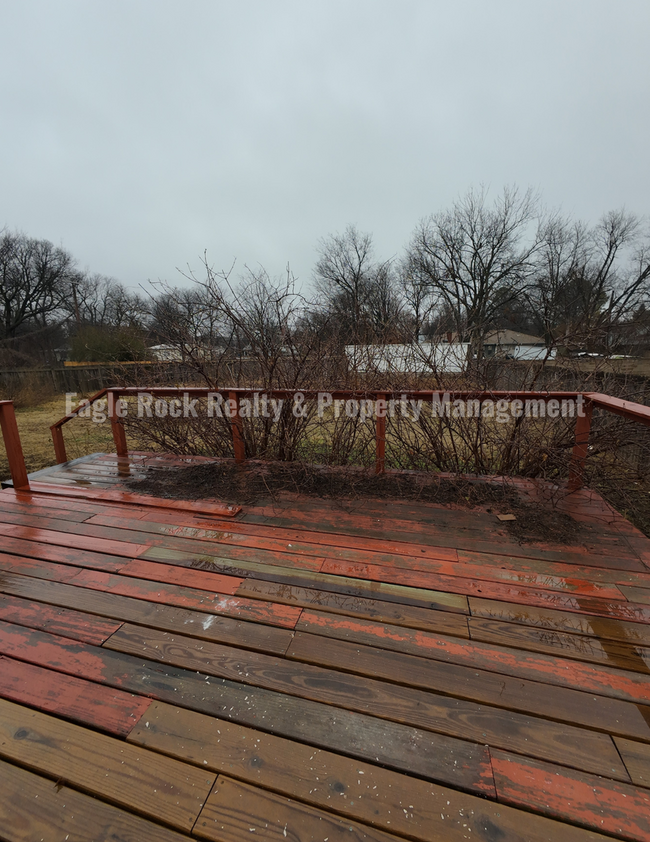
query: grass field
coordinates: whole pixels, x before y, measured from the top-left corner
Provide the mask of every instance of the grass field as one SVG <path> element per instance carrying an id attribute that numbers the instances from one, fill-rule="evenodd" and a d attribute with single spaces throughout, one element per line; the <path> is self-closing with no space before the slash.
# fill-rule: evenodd
<path id="1" fill-rule="evenodd" d="M 30 473 L 55 464 L 54 451 L 49 426 L 66 414 L 65 395 L 60 395 L 35 406 L 16 409 L 16 416 L 27 469 Z M 68 457 L 72 459 L 98 451 L 109 452 L 114 450 L 112 435 L 109 423 L 97 424 L 87 419 L 78 418 L 67 424 L 63 428 Z M 3 445 L 0 451 L 0 480 L 9 479 L 9 471 Z"/>

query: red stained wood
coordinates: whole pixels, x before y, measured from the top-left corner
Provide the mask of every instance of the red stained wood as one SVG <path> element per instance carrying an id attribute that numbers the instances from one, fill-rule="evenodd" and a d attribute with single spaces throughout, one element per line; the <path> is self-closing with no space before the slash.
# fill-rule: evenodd
<path id="1" fill-rule="evenodd" d="M 178 501 L 108 499 L 100 487 L 87 494 L 82 484 L 141 473 L 147 461 L 164 466 L 201 463 L 201 459 L 135 456 L 87 461 L 51 479 L 74 485 L 44 487 L 44 493 L 0 491 L 0 696 L 124 737 L 141 707 L 150 719 L 150 696 L 202 712 L 217 727 L 212 755 L 219 752 L 225 717 L 249 733 L 253 751 L 266 728 L 290 743 L 285 781 L 296 775 L 290 760 L 300 742 L 310 763 L 319 749 L 348 756 L 351 786 L 363 761 L 390 767 L 409 793 L 418 777 L 471 789 L 502 802 L 472 823 L 473 836 L 492 841 L 504 827 L 507 839 L 595 840 L 603 830 L 620 838 L 643 838 L 641 801 L 621 818 L 623 796 L 646 784 L 650 759 L 650 693 L 645 649 L 650 639 L 650 578 L 648 542 L 594 495 L 582 490 L 571 498 L 576 517 L 584 523 L 585 547 L 519 546 L 491 515 L 404 501 L 366 501 L 353 514 L 331 503 L 284 494 L 274 507 L 250 507 L 242 520 L 193 509 Z M 511 782 L 502 770 L 506 795 L 495 791 L 482 762 L 489 743 L 496 759 L 519 765 Z M 191 743 L 174 730 L 175 710 L 157 750 L 172 754 Z M 443 753 L 443 742 L 459 738 L 474 750 Z M 554 789 L 539 793 L 542 771 L 553 776 Z M 338 811 L 336 798 L 324 794 L 323 809 Z M 441 834 L 451 817 L 441 801 Z M 275 789 L 277 762 L 263 787 Z M 256 764 L 249 774 L 229 773 L 253 784 Z M 579 786 L 597 788 L 591 803 Z M 237 826 L 248 839 L 245 810 Z M 469 606 L 473 639 L 466 639 Z M 283 621 L 269 626 L 269 612 Z M 459 841 L 470 831 L 458 825 Z"/>
<path id="2" fill-rule="evenodd" d="M 74 578 L 81 571 L 78 567 L 15 556 L 7 554 L 0 554 L 0 570 L 15 572 L 25 576 L 57 581 L 66 582 Z"/>
<path id="3" fill-rule="evenodd" d="M 606 733 L 616 733 L 641 740 L 650 739 L 650 708 L 573 689 L 513 677 L 483 669 L 438 661 L 433 665 L 426 659 L 402 652 L 396 652 L 337 639 L 320 637 L 296 632 L 285 657 L 339 669 L 433 691 L 454 697 L 471 700 L 506 709 L 581 726 Z M 522 753 L 531 754 L 529 749 Z"/>
<path id="4" fill-rule="evenodd" d="M 419 727 L 449 737 L 459 737 L 477 744 L 492 745 L 627 780 L 628 775 L 609 737 L 565 724 L 559 725 L 540 718 L 451 698 L 432 692 L 426 692 L 306 664 L 277 659 L 255 653 L 239 653 L 227 647 L 206 643 L 199 648 L 190 638 L 125 625 L 105 644 L 109 648 L 199 672 L 249 684 L 254 688 L 263 688 L 396 722 Z M 444 737 L 431 737 L 431 741 L 439 742 L 441 755 L 451 750 L 459 765 L 458 773 L 467 768 L 472 789 L 491 789 L 483 772 L 475 779 L 476 754 L 466 754 L 467 744 L 449 744 Z M 251 689 L 248 696 L 252 708 L 259 711 L 258 689 Z M 318 650 L 318 638 L 312 637 L 305 642 Z M 304 717 L 300 704 L 294 700 L 291 704 Z M 343 716 L 339 711 L 336 716 L 341 727 Z M 439 781 L 451 780 L 440 772 Z M 385 724 L 386 738 L 390 727 Z"/>
<path id="5" fill-rule="evenodd" d="M 59 636 L 10 624 L 0 621 L 0 654 L 90 680 L 100 682 L 104 682 L 107 659 L 106 650 Z"/>
<path id="6" fill-rule="evenodd" d="M 53 512 L 60 511 L 69 512 L 73 511 L 86 512 L 90 515 L 104 513 L 109 505 L 91 501 L 85 501 L 81 499 L 69 499 L 36 492 L 32 490 L 28 491 L 9 488 L 0 491 L 0 499 L 3 504 L 18 506 L 20 510 L 28 512 L 32 506 Z"/>
<path id="7" fill-rule="evenodd" d="M 38 560 L 56 562 L 82 567 L 95 567 L 99 569 L 118 571 L 124 564 L 126 560 L 122 557 L 84 550 L 77 547 L 59 546 L 51 544 L 44 544 L 37 541 L 31 541 L 19 538 L 5 536 L 1 539 L 2 551 L 5 552 Z"/>
<path id="8" fill-rule="evenodd" d="M 214 545 L 188 540 L 184 541 L 172 537 L 170 540 L 154 539 L 151 546 L 140 555 L 163 561 L 176 559 L 182 564 L 181 559 L 188 559 L 189 563 L 196 562 L 218 563 L 223 562 L 231 566 L 254 564 L 261 567 L 281 569 L 298 574 L 302 571 L 319 572 L 324 559 L 294 556 L 289 553 L 271 552 L 224 545 Z"/>
<path id="9" fill-rule="evenodd" d="M 625 601 L 622 593 L 621 601 L 613 602 L 597 597 L 528 588 L 519 588 L 480 581 L 465 580 L 418 573 L 409 574 L 402 571 L 390 571 L 386 574 L 381 574 L 382 568 L 375 569 L 370 568 L 365 574 L 372 580 L 384 581 L 389 577 L 407 579 L 412 582 L 419 581 L 428 581 L 430 587 L 452 592 L 526 605 L 536 606 L 640 623 L 650 624 L 650 606 Z M 349 563 L 325 561 L 322 572 L 336 572 L 340 575 L 346 575 L 347 570 L 363 567 Z"/>
<path id="10" fill-rule="evenodd" d="M 89 643 L 100 645 L 121 626 L 121 622 L 109 620 L 73 610 L 49 605 L 0 594 L 0 619 L 11 623 L 48 631 L 52 633 Z"/>
<path id="11" fill-rule="evenodd" d="M 650 791 L 629 785 L 496 750 L 491 752 L 498 798 L 501 802 L 622 838 L 650 842 Z"/>
<path id="12" fill-rule="evenodd" d="M 0 656 L 0 697 L 69 719 L 123 737 L 127 736 L 150 705 L 149 699 L 31 664 Z"/>
<path id="13" fill-rule="evenodd" d="M 241 507 L 228 505 L 215 501 L 206 501 L 196 502 L 153 497 L 117 490 L 100 490 L 90 489 L 78 490 L 70 487 L 58 488 L 47 483 L 35 482 L 30 485 L 32 490 L 41 494 L 55 494 L 67 497 L 79 497 L 85 500 L 92 499 L 105 502 L 129 505 L 133 504 L 141 506 L 166 509 L 187 511 L 220 517 L 233 517 L 241 511 Z"/>
<path id="14" fill-rule="evenodd" d="M 632 645 L 650 646 L 650 629 L 647 624 L 635 623 L 612 619 L 530 606 L 520 606 L 510 603 L 473 598 L 469 598 L 469 602 L 472 616 L 529 626 L 553 632 L 567 632 L 607 639 L 623 641 Z"/>
<path id="15" fill-rule="evenodd" d="M 243 432 L 243 424 L 241 416 L 239 414 L 239 400 L 237 392 L 228 392 L 229 407 L 233 410 L 230 416 L 232 439 L 235 461 L 242 464 L 246 458 L 246 453 L 245 442 Z"/>
<path id="16" fill-rule="evenodd" d="M 94 590 L 8 573 L 4 573 L 0 580 L 0 590 L 5 593 L 50 604 L 89 612 L 123 621 L 129 621 L 171 631 L 177 631 L 200 638 L 238 645 L 245 648 L 279 654 L 284 654 L 291 639 L 291 632 L 287 629 L 240 620 L 227 616 L 190 610 Z"/>
<path id="17" fill-rule="evenodd" d="M 220 528 L 244 535 L 262 537 L 294 543 L 303 542 L 312 545 L 342 549 L 358 550 L 364 553 L 376 553 L 392 555 L 404 555 L 438 559 L 457 560 L 457 552 L 454 548 L 438 547 L 433 544 L 417 544 L 380 539 L 375 536 L 358 537 L 342 533 L 336 534 L 320 532 L 300 527 L 291 527 L 238 520 L 232 523 L 223 523 L 198 516 L 190 523 L 175 518 L 176 523 L 184 525 L 199 525 L 205 528 Z"/>
<path id="18" fill-rule="evenodd" d="M 584 407 L 584 414 L 578 416 L 576 420 L 575 433 L 575 441 L 569 469 L 568 491 L 573 492 L 582 487 L 583 481 L 584 463 L 587 456 L 588 444 L 593 412 L 593 404 L 591 400 L 586 400 Z"/>
<path id="19" fill-rule="evenodd" d="M 0 497 L 1 504 L 0 509 L 0 516 L 11 515 L 22 515 L 29 518 L 38 517 L 53 517 L 52 510 L 34 503 L 25 504 L 16 500 L 3 499 Z M 80 510 L 58 509 L 56 515 L 57 519 L 74 522 L 82 522 L 88 518 L 88 512 Z M 19 522 L 15 521 L 6 520 L 6 522 Z"/>
<path id="20" fill-rule="evenodd" d="M 485 597 L 526 603 L 532 599 L 543 599 L 538 590 L 546 590 L 588 595 L 604 599 L 623 600 L 622 592 L 615 586 L 592 583 L 585 579 L 518 573 L 497 568 L 483 568 L 476 572 L 471 566 L 458 563 L 438 563 L 438 570 L 431 569 L 433 565 L 429 561 L 429 570 L 423 571 L 366 564 L 326 559 L 321 572 L 347 576 L 353 576 L 374 581 L 390 582 L 415 587 L 443 590 L 471 595 L 481 594 Z M 518 587 L 519 582 L 534 587 Z"/>
<path id="21" fill-rule="evenodd" d="M 17 426 L 14 408 L 12 401 L 4 400 L 0 402 L 0 425 L 10 472 L 13 483 L 16 488 L 30 488 L 23 453 L 21 441 Z"/>
<path id="22" fill-rule="evenodd" d="M 618 563 L 623 569 L 643 570 L 643 566 L 623 538 L 603 547 L 604 542 L 596 543 L 588 550 L 583 547 L 553 547 L 528 544 L 523 546 L 510 539 L 505 530 L 490 532 L 483 531 L 468 535 L 465 531 L 454 528 L 438 529 L 415 522 L 366 517 L 339 512 L 333 506 L 319 511 L 297 511 L 290 501 L 283 509 L 278 506 L 255 507 L 250 505 L 241 519 L 247 523 L 271 524 L 281 527 L 334 533 L 338 536 L 345 534 L 367 539 L 378 537 L 388 541 L 406 541 L 420 546 L 428 541 L 430 546 L 435 547 L 434 558 L 440 548 L 490 553 L 506 553 L 510 555 L 562 562 L 573 561 L 580 564 L 597 562 L 587 560 L 600 552 L 608 557 L 602 561 L 603 566 L 609 566 L 611 557 L 618 558 Z"/>
<path id="23" fill-rule="evenodd" d="M 320 566 L 324 552 L 321 544 L 303 542 L 245 534 L 237 531 L 238 523 L 226 524 L 223 529 L 207 528 L 191 518 L 185 519 L 185 523 L 179 523 L 179 518 L 174 519 L 174 524 L 169 524 L 169 518 L 160 517 L 160 523 L 155 520 L 144 520 L 145 515 L 132 520 L 104 515 L 94 515 L 86 521 L 89 525 L 106 526 L 116 529 L 135 529 L 154 535 L 185 538 L 207 542 L 214 544 L 269 551 L 279 554 L 285 554 L 289 557 L 297 556 L 316 557 Z"/>
<path id="24" fill-rule="evenodd" d="M 469 618 L 470 639 L 521 649 L 548 653 L 578 660 L 609 665 L 650 675 L 650 648 L 639 646 L 632 646 L 618 641 L 603 639 L 593 636 L 552 632 L 547 630 L 478 618 Z"/>
<path id="25" fill-rule="evenodd" d="M 160 515 L 160 523 L 141 514 L 136 520 L 102 514 L 90 517 L 85 522 L 90 525 L 107 526 L 119 529 L 129 528 L 157 535 L 166 535 L 204 541 L 214 544 L 289 554 L 294 564 L 296 555 L 313 556 L 321 562 L 324 554 L 330 572 L 336 572 L 334 559 L 341 559 L 341 569 L 346 570 L 345 563 L 357 563 L 365 568 L 370 565 L 370 575 L 366 576 L 358 567 L 359 573 L 353 572 L 343 575 L 360 575 L 364 578 L 398 582 L 401 574 L 404 578 L 403 583 L 408 585 L 408 579 L 419 580 L 414 571 L 422 572 L 421 581 L 426 581 L 424 574 L 440 574 L 476 580 L 509 583 L 535 588 L 587 595 L 616 600 L 624 598 L 615 583 L 645 585 L 650 589 L 650 575 L 621 570 L 617 578 L 613 572 L 590 568 L 588 574 L 572 565 L 534 560 L 510 559 L 510 564 L 504 564 L 502 558 L 485 554 L 465 554 L 466 557 L 479 556 L 480 560 L 475 563 L 459 563 L 455 560 L 447 560 L 333 546 L 302 540 L 293 533 L 291 540 L 239 533 L 242 524 L 234 523 L 221 530 L 197 526 L 195 519 L 187 518 L 181 525 L 177 516 L 174 525 L 168 525 L 168 516 Z M 275 555 L 278 564 L 288 564 L 287 557 Z M 383 573 L 375 567 L 393 568 Z M 476 584 L 472 593 L 482 586 Z M 600 581 L 596 573 L 604 574 Z M 218 552 L 224 554 L 221 545 Z"/>
<path id="26" fill-rule="evenodd" d="M 126 563 L 120 570 L 120 575 L 128 576 L 203 590 L 225 594 L 234 595 L 245 579 L 184 567 L 178 567 L 173 565 L 146 561 L 139 558 Z"/>
<path id="27" fill-rule="evenodd" d="M 216 517 L 186 512 L 181 508 L 183 501 L 178 501 L 179 507 L 174 515 L 171 529 L 180 528 L 178 534 L 182 534 L 182 528 L 232 533 L 234 543 L 239 542 L 239 536 L 267 538 L 271 541 L 269 548 L 278 549 L 287 548 L 286 544 L 294 544 L 296 553 L 320 555 L 326 554 L 316 547 L 332 547 L 331 556 L 348 549 L 361 551 L 368 561 L 382 563 L 382 559 L 369 557 L 368 553 L 388 556 L 383 561 L 390 565 L 390 556 L 401 555 L 447 560 L 457 560 L 457 551 L 448 547 L 438 547 L 430 543 L 418 544 L 379 539 L 374 536 L 358 537 L 353 535 L 325 533 L 301 528 L 294 528 L 237 521 L 221 521 Z M 170 517 L 169 512 L 153 509 L 144 509 L 140 504 L 111 510 L 108 504 L 102 504 L 98 501 L 92 507 L 87 500 L 82 503 L 84 511 L 92 511 L 98 515 L 135 520 L 140 519 L 169 525 Z M 51 498 L 46 495 L 39 495 L 39 504 L 43 506 L 70 505 L 57 497 Z M 118 525 L 107 521 L 106 525 Z M 229 542 L 226 536 L 224 543 Z"/>
<path id="28" fill-rule="evenodd" d="M 252 576 L 258 579 L 302 587 L 317 584 L 321 590 L 367 598 L 372 598 L 420 607 L 464 614 L 469 614 L 467 600 L 465 596 L 383 583 L 369 583 L 363 580 L 321 574 L 313 571 L 278 567 L 257 562 L 249 562 L 182 552 L 160 548 L 151 548 L 142 555 L 148 559 L 185 566 L 194 566 L 238 576 Z"/>
<path id="29" fill-rule="evenodd" d="M 484 794 L 491 791 L 491 771 L 484 745 L 477 746 L 443 736 L 434 737 L 426 732 L 321 704 L 293 698 L 283 694 L 253 688 L 236 682 L 206 681 L 206 676 L 190 670 L 158 665 L 153 662 L 107 649 L 80 645 L 45 633 L 10 627 L 0 623 L 0 652 L 11 650 L 16 657 L 70 674 L 84 676 L 111 686 L 125 688 L 227 720 L 239 721 L 255 728 L 259 727 L 304 743 L 320 746 L 374 762 L 378 757 L 380 763 L 437 780 L 450 778 L 458 782 L 463 781 Z M 414 746 L 425 743 L 414 757 Z M 307 756 L 316 750 L 306 749 Z M 598 738 L 590 743 L 597 746 Z"/>
<path id="30" fill-rule="evenodd" d="M 95 548 L 121 555 L 137 556 L 152 548 L 170 549 L 200 555 L 211 553 L 224 557 L 315 570 L 319 570 L 323 560 L 296 555 L 289 552 L 280 552 L 263 549 L 256 551 L 243 547 L 234 547 L 208 543 L 191 537 L 152 533 L 139 529 L 139 521 L 122 520 L 120 528 L 115 525 L 104 526 L 86 522 L 72 523 L 55 518 L 36 518 L 26 514 L 0 514 L 0 534 L 12 528 L 32 528 L 37 531 L 35 540 L 43 540 L 37 536 L 47 535 L 50 540 L 69 546 L 73 545 L 92 548 L 94 542 L 105 542 Z M 17 525 L 6 527 L 3 521 Z"/>
<path id="31" fill-rule="evenodd" d="M 81 570 L 74 578 L 75 586 L 90 588 L 109 593 L 113 593 L 163 604 L 195 609 L 210 613 L 227 615 L 284 628 L 293 628 L 301 613 L 301 609 L 290 606 L 275 604 L 200 590 L 112 574 L 108 574 L 92 570 Z"/>
<path id="32" fill-rule="evenodd" d="M 62 431 L 60 427 L 55 425 L 50 428 L 52 437 L 56 461 L 59 465 L 67 461 L 67 456 L 65 444 Z"/>
<path id="33" fill-rule="evenodd" d="M 318 589 L 301 587 L 247 577 L 237 591 L 237 595 L 261 599 L 341 614 L 366 618 L 371 620 L 433 631 L 440 631 L 462 637 L 469 637 L 466 617 L 455 613 L 392 603 L 380 600 L 325 591 Z"/>
<path id="34" fill-rule="evenodd" d="M 137 544 L 104 538 L 100 538 L 84 535 L 80 537 L 78 533 L 41 528 L 0 523 L 0 535 L 19 538 L 32 541 L 59 546 L 83 549 L 125 557 L 134 557 L 148 549 L 148 544 Z M 71 526 L 81 526 L 72 523 Z"/>
<path id="35" fill-rule="evenodd" d="M 478 667 L 499 673 L 582 690 L 644 704 L 650 704 L 650 684 L 644 676 L 623 670 L 604 667 L 556 657 L 459 639 L 401 627 L 384 625 L 350 618 L 334 617 L 305 609 L 295 630 L 353 641 L 372 646 L 406 652 L 437 660 Z"/>
<path id="36" fill-rule="evenodd" d="M 475 572 L 485 567 L 539 575 L 547 574 L 553 576 L 576 578 L 594 583 L 627 584 L 650 588 L 650 573 L 627 569 L 619 569 L 615 559 L 613 564 L 608 558 L 603 566 L 593 566 L 594 556 L 588 556 L 579 566 L 575 563 L 529 559 L 497 553 L 474 553 L 460 550 L 458 554 L 460 563 L 470 566 Z M 419 565 L 414 569 L 428 569 Z"/>

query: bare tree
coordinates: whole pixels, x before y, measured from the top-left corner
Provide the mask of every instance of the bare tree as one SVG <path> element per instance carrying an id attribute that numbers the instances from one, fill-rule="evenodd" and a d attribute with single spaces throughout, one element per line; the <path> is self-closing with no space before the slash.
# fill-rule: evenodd
<path id="1" fill-rule="evenodd" d="M 79 273 L 71 280 L 70 293 L 65 302 L 65 306 L 72 321 L 78 326 L 82 325 L 95 327 L 142 328 L 146 319 L 148 308 L 140 296 L 128 290 L 115 279 L 98 274 Z"/>
<path id="2" fill-rule="evenodd" d="M 0 313 L 2 336 L 5 340 L 13 340 L 19 332 L 23 333 L 35 330 L 41 331 L 48 326 L 48 320 L 55 319 L 70 292 L 71 281 L 77 276 L 74 259 L 69 253 L 47 241 L 29 238 L 23 234 L 4 232 L 0 238 Z"/>
<path id="3" fill-rule="evenodd" d="M 544 227 L 542 245 L 533 283 L 528 289 L 531 306 L 540 327 L 547 337 L 570 347 L 589 345 L 607 351 L 615 349 L 625 329 L 643 317 L 650 298 L 650 238 L 642 236 L 640 218 L 622 211 L 608 212 L 594 228 L 556 216 L 549 219 Z"/>
<path id="4" fill-rule="evenodd" d="M 539 202 L 530 190 L 521 195 L 515 188 L 506 188 L 492 205 L 488 207 L 486 190 L 470 191 L 447 211 L 432 216 L 422 221 L 415 232 L 408 250 L 408 264 L 421 296 L 424 290 L 430 291 L 436 309 L 451 314 L 456 332 L 469 338 L 478 359 L 482 356 L 483 337 L 494 325 L 498 310 L 524 294 L 533 273 L 535 257 L 541 244 L 538 230 Z"/>
<path id="5" fill-rule="evenodd" d="M 399 272 L 399 277 L 401 293 L 405 308 L 405 315 L 410 323 L 410 334 L 413 341 L 417 341 L 422 334 L 430 330 L 441 314 L 436 312 L 436 300 L 427 276 L 422 274 L 418 261 L 413 259 L 413 255 L 409 254 L 402 263 Z"/>
<path id="6" fill-rule="evenodd" d="M 333 316 L 343 340 L 352 344 L 359 344 L 388 339 L 399 330 L 401 304 L 396 290 L 395 277 L 391 261 L 380 262 L 375 259 L 371 235 L 361 233 L 353 226 L 349 226 L 343 234 L 334 234 L 321 241 L 318 260 L 314 272 L 315 286 L 325 310 Z"/>
<path id="7" fill-rule="evenodd" d="M 197 274 L 190 270 L 183 275 L 193 286 L 175 290 L 167 284 L 158 284 L 158 296 L 152 299 L 153 328 L 164 341 L 179 349 L 185 362 L 191 365 L 210 386 L 217 385 L 221 364 L 228 362 L 228 380 L 269 389 L 310 387 L 326 377 L 329 366 L 336 367 L 337 361 L 322 348 L 329 337 L 329 318 L 320 314 L 315 318 L 317 308 L 296 289 L 295 279 L 288 266 L 284 277 L 271 278 L 262 267 L 254 271 L 246 266 L 241 276 L 234 277 L 234 267 L 218 272 L 204 257 L 202 272 Z"/>

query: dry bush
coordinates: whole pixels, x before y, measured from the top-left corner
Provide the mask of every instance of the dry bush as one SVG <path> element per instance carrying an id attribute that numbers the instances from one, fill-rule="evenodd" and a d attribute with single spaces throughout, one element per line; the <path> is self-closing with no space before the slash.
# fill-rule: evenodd
<path id="1" fill-rule="evenodd" d="M 5 400 L 12 400 L 17 409 L 23 409 L 36 407 L 55 398 L 57 394 L 52 383 L 51 379 L 36 371 L 22 373 L 19 379 L 14 380 L 0 389 L 0 399 Z"/>

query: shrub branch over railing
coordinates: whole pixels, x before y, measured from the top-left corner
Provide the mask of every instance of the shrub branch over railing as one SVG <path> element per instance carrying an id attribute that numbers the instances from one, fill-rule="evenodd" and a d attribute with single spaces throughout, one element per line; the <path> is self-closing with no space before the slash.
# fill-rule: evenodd
<path id="1" fill-rule="evenodd" d="M 71 411 L 51 427 L 58 462 L 67 461 L 62 427 L 78 415 L 92 416 L 97 421 L 110 421 L 118 457 L 128 457 L 126 430 L 135 439 L 179 454 L 201 454 L 233 458 L 240 463 L 252 458 L 372 467 L 379 474 L 392 467 L 454 473 L 541 476 L 554 480 L 568 479 L 568 490 L 577 490 L 582 484 L 595 409 L 650 427 L 650 407 L 595 392 L 471 391 L 330 391 L 279 389 L 274 390 L 153 387 L 149 389 L 124 387 L 103 390 Z"/>

